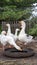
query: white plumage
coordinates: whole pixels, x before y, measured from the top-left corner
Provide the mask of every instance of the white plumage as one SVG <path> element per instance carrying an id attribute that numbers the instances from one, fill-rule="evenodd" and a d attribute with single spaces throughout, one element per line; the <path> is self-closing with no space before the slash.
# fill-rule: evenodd
<path id="1" fill-rule="evenodd" d="M 25 32 L 26 25 L 24 21 L 19 22 L 21 23 L 21 28 L 22 28 L 19 34 L 18 38 L 20 41 L 25 43 L 26 44 L 30 42 L 31 42 L 33 37 L 31 35 L 27 36 L 27 34 Z"/>
<path id="2" fill-rule="evenodd" d="M 0 35 L 0 41 L 3 46 L 3 51 L 4 49 L 4 47 L 7 43 L 7 39 L 5 35 L 7 33 L 4 31 L 2 31 Z"/>
<path id="3" fill-rule="evenodd" d="M 4 46 L 8 43 L 11 45 L 13 45 L 16 49 L 21 50 L 23 50 L 15 43 L 14 38 L 8 35 L 4 35 L 7 33 L 4 31 L 2 31 L 0 37 L 0 41 L 3 46 L 3 50 L 4 50 Z"/>
<path id="4" fill-rule="evenodd" d="M 6 36 L 8 41 L 7 42 L 11 45 L 13 45 L 16 49 L 21 51 L 22 49 L 15 43 L 14 38 L 8 35 Z"/>
<path id="5" fill-rule="evenodd" d="M 7 35 L 8 35 L 14 38 L 15 42 L 16 41 L 18 36 L 17 35 L 18 30 L 19 31 L 18 27 L 15 31 L 15 34 L 11 33 L 11 31 L 10 24 L 6 24 L 6 25 L 8 28 Z"/>

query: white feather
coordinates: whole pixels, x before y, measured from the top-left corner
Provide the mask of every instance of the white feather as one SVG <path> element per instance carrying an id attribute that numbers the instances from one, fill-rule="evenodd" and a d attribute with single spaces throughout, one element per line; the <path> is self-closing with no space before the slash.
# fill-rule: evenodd
<path id="1" fill-rule="evenodd" d="M 2 33 L 6 31 L 2 31 L 1 33 L 0 40 L 0 41 L 3 46 L 4 49 L 4 47 L 7 43 L 7 42 L 11 45 L 13 45 L 16 49 L 21 50 L 21 48 L 15 43 L 14 38 L 8 35 L 4 35 L 4 33 Z"/>
<path id="2" fill-rule="evenodd" d="M 21 21 L 21 28 L 22 28 L 19 34 L 18 39 L 23 42 L 30 43 L 32 40 L 33 36 L 29 35 L 28 37 L 27 34 L 25 32 L 26 25 L 24 21 Z"/>
<path id="3" fill-rule="evenodd" d="M 9 35 L 14 38 L 15 42 L 17 39 L 17 32 L 20 30 L 18 29 L 15 30 L 15 34 L 11 33 L 11 31 L 10 24 L 6 24 L 6 25 L 8 28 L 7 35 Z"/>

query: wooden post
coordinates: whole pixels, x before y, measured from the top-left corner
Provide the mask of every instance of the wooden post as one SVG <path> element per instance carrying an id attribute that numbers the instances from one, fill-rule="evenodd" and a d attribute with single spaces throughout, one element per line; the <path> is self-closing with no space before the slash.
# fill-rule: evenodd
<path id="1" fill-rule="evenodd" d="M 2 30 L 6 30 L 6 26 L 5 28 L 6 22 L 2 21 Z"/>

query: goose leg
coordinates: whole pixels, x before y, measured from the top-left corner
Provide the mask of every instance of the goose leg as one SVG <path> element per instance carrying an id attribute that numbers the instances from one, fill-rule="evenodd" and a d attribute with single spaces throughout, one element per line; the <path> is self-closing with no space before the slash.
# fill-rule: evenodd
<path id="1" fill-rule="evenodd" d="M 5 48 L 5 47 L 4 45 L 3 48 L 3 52 Z"/>
<path id="2" fill-rule="evenodd" d="M 26 41 L 24 44 L 25 45 L 27 45 Z"/>
<path id="3" fill-rule="evenodd" d="M 9 48 L 13 48 L 13 46 L 11 45 L 9 45 Z"/>

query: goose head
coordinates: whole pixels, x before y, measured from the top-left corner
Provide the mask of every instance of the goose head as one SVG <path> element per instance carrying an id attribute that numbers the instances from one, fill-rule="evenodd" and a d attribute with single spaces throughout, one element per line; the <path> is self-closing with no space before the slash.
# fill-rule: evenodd
<path id="1" fill-rule="evenodd" d="M 9 23 L 5 25 L 8 27 L 11 25 Z"/>
<path id="2" fill-rule="evenodd" d="M 6 35 L 6 31 L 3 31 L 0 33 Z"/>
<path id="3" fill-rule="evenodd" d="M 20 29 L 18 28 L 16 28 L 16 31 L 20 31 Z"/>
<path id="4" fill-rule="evenodd" d="M 23 21 L 18 22 L 21 24 L 21 28 L 24 28 L 25 30 L 26 26 L 26 23 Z"/>

